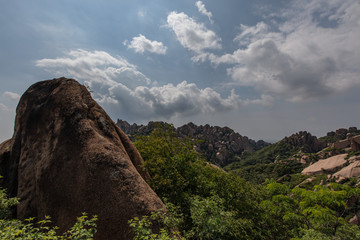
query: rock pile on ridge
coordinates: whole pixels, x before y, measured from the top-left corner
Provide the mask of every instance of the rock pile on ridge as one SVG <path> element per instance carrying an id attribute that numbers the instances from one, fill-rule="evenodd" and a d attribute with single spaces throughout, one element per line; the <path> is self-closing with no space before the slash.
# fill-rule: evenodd
<path id="1" fill-rule="evenodd" d="M 195 150 L 204 156 L 208 162 L 212 163 L 218 166 L 224 166 L 235 160 L 239 160 L 241 155 L 244 151 L 253 152 L 271 144 L 262 140 L 256 141 L 253 140 L 241 135 L 228 127 L 210 126 L 209 124 L 199 126 L 191 122 L 175 129 L 179 137 L 187 137 L 200 141 Z M 157 127 L 167 125 L 163 122 L 150 122 L 146 125 L 129 124 L 128 122 L 118 119 L 117 124 L 120 128 L 134 140 L 134 136 L 148 135 Z"/>
<path id="2" fill-rule="evenodd" d="M 131 239 L 127 221 L 131 218 L 144 215 L 164 207 L 163 203 L 143 179 L 150 177 L 140 168 L 143 161 L 139 153 L 127 136 L 116 125 L 105 112 L 91 97 L 86 88 L 72 79 L 61 78 L 36 83 L 27 90 L 22 97 L 17 108 L 15 127 L 13 138 L 0 144 L 0 174 L 4 175 L 3 186 L 7 188 L 10 195 L 19 197 L 21 201 L 17 208 L 17 214 L 18 218 L 36 217 L 41 220 L 46 215 L 50 215 L 54 224 L 60 227 L 59 231 L 64 231 L 75 222 L 77 216 L 81 216 L 81 212 L 86 212 L 90 215 L 97 214 L 99 219 L 97 223 L 99 229 L 94 239 Z"/>

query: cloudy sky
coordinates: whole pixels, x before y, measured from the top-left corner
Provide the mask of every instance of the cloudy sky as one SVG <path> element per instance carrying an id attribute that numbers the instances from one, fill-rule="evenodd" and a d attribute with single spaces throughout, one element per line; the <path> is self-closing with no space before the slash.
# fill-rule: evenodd
<path id="1" fill-rule="evenodd" d="M 177 126 L 190 122 L 230 127 L 241 134 L 256 140 L 261 139 L 275 141 L 301 130 L 309 131 L 318 137 L 338 128 L 354 126 L 359 127 L 360 111 L 360 0 L 278 0 L 274 1 L 262 0 L 205 0 L 201 1 L 137 0 L 76 0 L 49 1 L 43 0 L 16 0 L 10 1 L 0 0 L 0 142 L 12 136 L 16 105 L 21 95 L 32 84 L 38 81 L 63 76 L 76 79 L 91 89 L 93 96 L 115 121 L 118 117 L 132 123 L 146 123 L 151 120 L 161 120 L 173 123 Z"/>

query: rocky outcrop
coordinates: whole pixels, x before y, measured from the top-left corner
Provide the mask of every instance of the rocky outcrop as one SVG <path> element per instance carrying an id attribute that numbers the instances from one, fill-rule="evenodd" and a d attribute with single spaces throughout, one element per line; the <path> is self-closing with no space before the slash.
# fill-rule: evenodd
<path id="1" fill-rule="evenodd" d="M 329 173 L 334 172 L 340 168 L 341 168 L 348 162 L 344 159 L 347 157 L 347 154 L 341 154 L 326 159 L 320 160 L 309 166 L 302 171 L 302 174 L 308 175 L 312 175 L 324 173 Z"/>
<path id="2" fill-rule="evenodd" d="M 353 151 L 355 152 L 360 151 L 360 135 L 356 136 L 353 136 L 355 137 L 351 138 L 350 146 Z"/>
<path id="3" fill-rule="evenodd" d="M 84 211 L 91 215 L 97 214 L 99 218 L 96 239 L 131 239 L 127 221 L 136 216 L 141 216 L 164 207 L 162 202 L 145 181 L 149 176 L 141 167 L 143 161 L 139 153 L 130 140 L 116 125 L 105 112 L 91 97 L 86 88 L 72 79 L 61 78 L 36 83 L 27 90 L 22 97 L 17 108 L 14 134 L 12 139 L 0 144 L 0 172 L 4 177 L 3 185 L 7 188 L 10 195 L 19 197 L 21 201 L 17 208 L 17 215 L 20 219 L 31 217 L 42 219 L 46 215 L 50 215 L 55 225 L 59 226 L 59 231 L 63 231 L 73 224 L 78 216 Z"/>
<path id="4" fill-rule="evenodd" d="M 339 141 L 332 144 L 332 147 L 336 149 L 341 149 L 350 147 L 351 142 L 350 139 L 345 139 L 340 141 Z"/>
<path id="5" fill-rule="evenodd" d="M 242 136 L 231 129 L 226 127 L 211 126 L 207 124 L 203 126 L 202 125 L 198 126 L 191 122 L 175 129 L 179 137 L 186 137 L 202 141 L 194 148 L 207 159 L 207 161 L 219 166 L 224 166 L 235 160 L 239 160 L 243 151 L 253 152 L 271 144 L 261 141 L 254 141 L 245 136 Z M 135 135 L 148 135 L 157 126 L 165 126 L 166 123 L 162 122 L 149 122 L 148 125 L 141 125 L 133 124 L 131 125 L 125 121 L 118 119 L 117 124 L 120 128 L 132 138 Z"/>
<path id="6" fill-rule="evenodd" d="M 351 162 L 349 165 L 343 168 L 339 171 L 333 174 L 333 177 L 338 178 L 342 177 L 343 178 L 350 178 L 360 176 L 360 156 L 356 156 L 349 159 L 349 162 Z"/>
<path id="7" fill-rule="evenodd" d="M 302 152 L 307 153 L 315 153 L 325 148 L 327 145 L 326 143 L 318 141 L 317 137 L 313 136 L 309 133 L 305 131 L 301 131 L 297 133 L 290 136 L 291 137 L 286 137 L 282 140 L 280 140 L 289 144 L 293 147 L 295 148 L 299 148 Z"/>
<path id="8" fill-rule="evenodd" d="M 331 137 L 337 140 L 337 141 L 352 137 L 356 135 L 360 134 L 360 130 L 357 129 L 357 127 L 350 127 L 349 129 L 343 128 L 337 129 L 336 131 L 332 131 L 327 133 L 327 137 Z"/>

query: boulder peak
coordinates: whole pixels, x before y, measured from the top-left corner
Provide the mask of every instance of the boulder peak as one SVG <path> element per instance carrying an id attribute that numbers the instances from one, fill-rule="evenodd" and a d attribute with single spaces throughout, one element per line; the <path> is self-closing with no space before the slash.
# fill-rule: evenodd
<path id="1" fill-rule="evenodd" d="M 116 125 L 99 105 L 92 98 L 86 87 L 80 84 L 75 79 L 59 78 L 35 83 L 22 96 L 17 108 L 14 134 L 12 139 L 0 145 L 1 172 L 6 172 L 4 184 L 10 191 L 10 195 L 19 197 L 21 201 L 17 208 L 17 214 L 18 218 L 36 217 L 41 220 L 46 215 L 50 215 L 54 223 L 63 231 L 73 224 L 76 219 L 83 212 L 99 215 L 97 239 L 131 239 L 127 221 L 136 216 L 141 216 L 165 207 L 162 202 L 145 181 L 149 176 L 142 168 L 143 161 L 139 153 L 128 137 Z"/>

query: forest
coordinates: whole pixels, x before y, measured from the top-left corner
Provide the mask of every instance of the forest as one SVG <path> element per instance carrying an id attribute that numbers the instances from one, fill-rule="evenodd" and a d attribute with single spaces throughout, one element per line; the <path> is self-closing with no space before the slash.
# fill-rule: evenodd
<path id="1" fill-rule="evenodd" d="M 360 189 L 354 186 L 354 182 L 350 181 L 344 184 L 333 182 L 322 186 L 316 181 L 298 186 L 306 177 L 299 175 L 299 164 L 295 163 L 290 164 L 286 162 L 274 164 L 269 169 L 260 159 L 260 154 L 270 155 L 276 152 L 285 157 L 293 150 L 286 145 L 270 146 L 247 157 L 247 161 L 254 159 L 259 160 L 256 164 L 246 166 L 238 171 L 226 171 L 205 161 L 194 149 L 195 142 L 190 139 L 178 138 L 172 125 L 166 125 L 155 129 L 149 136 L 139 136 L 134 143 L 145 160 L 145 167 L 152 177 L 150 185 L 166 204 L 168 209 L 166 213 L 157 212 L 152 215 L 134 219 L 130 222 L 137 239 L 178 239 L 180 235 L 182 239 L 336 239 L 360 239 L 360 230 L 358 226 L 349 223 L 349 219 L 359 211 L 359 199 Z M 166 227 L 157 233 L 152 232 L 149 227 L 154 221 L 158 221 Z M 277 180 L 279 176 L 288 176 L 280 182 Z"/>

